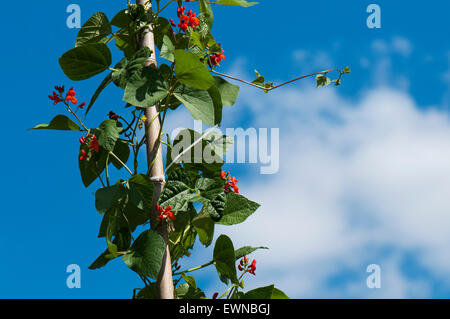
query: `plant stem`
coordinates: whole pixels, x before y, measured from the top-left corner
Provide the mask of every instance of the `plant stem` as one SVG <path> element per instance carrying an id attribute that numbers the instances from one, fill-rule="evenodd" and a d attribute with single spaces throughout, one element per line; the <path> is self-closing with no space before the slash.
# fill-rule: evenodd
<path id="1" fill-rule="evenodd" d="M 113 153 L 114 152 L 109 151 L 108 155 L 112 155 L 128 172 L 133 176 L 133 174 L 131 170 L 129 169 L 125 163 L 123 163 L 119 157 Z"/>
<path id="2" fill-rule="evenodd" d="M 175 276 L 175 275 L 179 275 L 185 273 L 187 273 L 202 269 L 211 265 L 214 264 L 214 261 L 211 261 L 207 263 L 200 266 L 195 267 L 187 270 L 172 274 Z"/>
<path id="3" fill-rule="evenodd" d="M 147 118 L 145 133 L 146 137 L 147 163 L 149 167 L 154 160 L 154 163 L 151 168 L 150 173 L 151 179 L 154 185 L 153 202 L 153 208 L 150 217 L 150 225 L 157 225 L 157 215 L 156 206 L 165 183 L 163 160 L 161 143 L 158 142 L 161 123 L 158 114 L 160 106 L 156 105 L 145 109 L 145 115 Z M 156 282 L 159 299 L 174 299 L 174 291 L 169 244 L 169 240 L 168 225 L 162 227 L 158 227 L 157 231 L 164 240 L 165 250 L 159 274 Z M 156 62 L 154 36 L 152 28 L 150 24 L 141 37 L 139 45 L 140 48 L 147 47 L 152 51 L 152 54 L 145 64 L 147 66 L 153 65 L 156 66 Z M 152 2 L 145 0 L 136 0 L 136 4 L 144 6 L 147 10 L 147 14 L 150 20 L 152 13 Z M 147 121 L 156 118 L 151 124 Z M 169 6 L 167 3 L 164 7 Z"/>

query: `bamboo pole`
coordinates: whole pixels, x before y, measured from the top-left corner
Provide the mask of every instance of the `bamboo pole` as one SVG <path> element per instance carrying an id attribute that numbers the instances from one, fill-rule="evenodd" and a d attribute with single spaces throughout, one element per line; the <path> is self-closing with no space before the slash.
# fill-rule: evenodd
<path id="1" fill-rule="evenodd" d="M 156 204 L 159 198 L 165 183 L 164 169 L 161 143 L 158 143 L 161 125 L 158 106 L 152 106 L 145 109 L 145 115 L 147 118 L 145 125 L 147 160 L 148 166 L 152 165 L 150 172 L 152 180 L 154 184 L 154 193 L 153 200 L 154 206 L 151 215 L 151 224 L 156 226 L 157 215 L 156 208 Z M 165 243 L 165 252 L 157 283 L 158 294 L 160 299 L 174 299 L 174 290 L 171 265 L 171 260 L 169 248 L 169 240 L 168 227 L 164 224 L 157 228 Z M 140 40 L 140 48 L 147 47 L 153 52 L 146 64 L 146 66 L 154 65 L 156 68 L 157 64 L 155 53 L 155 48 L 153 31 L 149 28 L 148 32 L 145 33 Z M 136 0 L 136 4 L 145 6 L 149 12 L 152 5 L 150 0 Z"/>

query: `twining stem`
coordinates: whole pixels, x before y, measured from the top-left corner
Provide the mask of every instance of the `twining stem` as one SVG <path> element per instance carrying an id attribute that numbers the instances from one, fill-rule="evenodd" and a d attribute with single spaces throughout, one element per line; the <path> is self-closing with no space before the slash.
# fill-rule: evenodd
<path id="1" fill-rule="evenodd" d="M 133 173 L 132 172 L 122 160 L 121 162 L 121 159 L 111 151 L 109 151 L 108 155 L 110 155 L 114 157 L 133 177 Z"/>
<path id="2" fill-rule="evenodd" d="M 214 262 L 213 260 L 207 263 L 193 268 L 176 273 L 172 274 L 175 275 L 173 276 L 178 275 L 191 272 L 202 269 L 203 268 L 207 267 L 215 263 Z"/>
<path id="3" fill-rule="evenodd" d="M 342 73 L 340 69 L 336 68 L 335 68 L 327 70 L 316 72 L 299 77 L 283 83 L 276 86 L 268 87 L 266 87 L 249 82 L 229 75 L 218 72 L 214 70 L 210 70 L 212 73 L 234 80 L 239 81 L 246 84 L 266 91 L 270 91 L 278 88 L 296 81 L 316 75 L 322 74 L 326 74 L 330 72 L 336 71 Z"/>

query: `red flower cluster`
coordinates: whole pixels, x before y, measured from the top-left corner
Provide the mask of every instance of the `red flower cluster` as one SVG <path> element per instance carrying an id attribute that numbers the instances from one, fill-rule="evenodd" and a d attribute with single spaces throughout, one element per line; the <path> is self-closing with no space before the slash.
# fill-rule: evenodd
<path id="1" fill-rule="evenodd" d="M 236 184 L 240 181 L 235 178 L 230 176 L 229 172 L 222 171 L 221 173 L 221 177 L 222 179 L 227 181 L 224 186 L 224 189 L 225 193 L 229 193 L 231 191 L 231 187 L 237 195 L 238 193 L 239 195 L 239 188 Z"/>
<path id="2" fill-rule="evenodd" d="M 224 50 L 221 50 L 221 53 L 213 53 L 209 55 L 208 62 L 209 66 L 212 67 L 220 65 L 220 64 L 224 59 L 225 61 Z"/>
<path id="3" fill-rule="evenodd" d="M 54 105 L 57 105 L 58 103 L 66 101 L 70 102 L 75 105 L 78 103 L 76 96 L 75 98 L 76 93 L 72 88 L 66 93 L 66 97 L 65 98 L 61 97 L 65 90 L 65 86 L 55 86 L 55 91 L 53 91 L 53 94 L 48 96 L 51 101 L 52 99 Z M 82 102 L 78 107 L 83 109 L 83 108 L 86 104 L 87 103 Z M 57 90 L 59 94 L 56 93 Z"/>
<path id="4" fill-rule="evenodd" d="M 194 29 L 199 26 L 199 20 L 196 16 L 196 15 L 197 14 L 190 9 L 185 15 L 185 9 L 187 9 L 183 6 L 184 7 L 178 7 L 177 11 L 177 15 L 180 19 L 178 26 L 182 31 L 186 32 L 189 26 L 193 29 Z M 174 27 L 176 26 L 173 20 L 171 18 L 170 22 Z"/>
<path id="5" fill-rule="evenodd" d="M 95 152 L 99 152 L 99 143 L 97 139 L 96 135 L 92 134 L 93 135 L 89 134 L 85 137 L 81 137 L 79 140 L 82 145 L 84 145 L 89 144 L 88 149 L 90 150 L 94 150 Z M 86 160 L 88 157 L 88 156 L 87 152 L 83 149 L 81 151 L 80 161 Z"/>
<path id="6" fill-rule="evenodd" d="M 159 214 L 159 219 L 160 223 L 167 218 L 170 220 L 175 220 L 176 218 L 175 214 L 172 211 L 171 213 L 172 207 L 173 206 L 168 206 L 168 207 L 164 209 L 163 207 L 159 206 L 159 204 L 156 204 L 156 208 Z"/>
<path id="7" fill-rule="evenodd" d="M 245 270 L 247 271 L 251 274 L 256 275 L 255 273 L 256 267 L 256 259 L 253 260 L 251 264 L 249 264 L 249 259 L 245 256 L 240 260 L 240 264 L 238 265 L 238 269 L 241 271 Z"/>
<path id="8" fill-rule="evenodd" d="M 75 92 L 72 87 L 67 93 L 66 96 L 65 100 L 68 101 L 72 102 L 72 104 L 76 105 L 78 101 L 77 100 L 75 96 L 76 93 Z"/>

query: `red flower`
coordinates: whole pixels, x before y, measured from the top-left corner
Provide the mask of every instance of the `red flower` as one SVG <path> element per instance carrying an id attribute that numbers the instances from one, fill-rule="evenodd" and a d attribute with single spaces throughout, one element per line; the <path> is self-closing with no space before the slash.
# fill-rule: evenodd
<path id="1" fill-rule="evenodd" d="M 218 295 L 218 292 L 215 292 L 212 297 L 212 299 L 217 299 Z"/>
<path id="2" fill-rule="evenodd" d="M 214 53 L 209 56 L 208 63 L 210 66 L 211 67 L 218 66 L 224 59 L 225 61 L 224 50 L 221 50 L 221 53 Z"/>
<path id="3" fill-rule="evenodd" d="M 116 114 L 112 111 L 110 111 L 108 115 L 109 118 L 113 120 L 118 121 L 119 119 L 119 115 Z"/>
<path id="4" fill-rule="evenodd" d="M 81 156 L 79 158 L 80 161 L 83 161 L 87 159 L 88 157 L 88 156 L 85 150 L 81 150 Z"/>
<path id="5" fill-rule="evenodd" d="M 227 181 L 224 186 L 224 191 L 225 193 L 229 193 L 231 191 L 231 187 L 235 193 L 238 194 L 239 194 L 239 188 L 236 184 L 240 181 L 235 178 L 236 177 L 231 177 L 229 173 L 230 172 L 226 172 L 222 171 L 221 173 L 221 177 L 222 179 Z"/>
<path id="6" fill-rule="evenodd" d="M 51 99 L 50 100 L 54 101 L 53 105 L 54 103 L 54 105 L 59 104 L 57 103 L 64 101 L 55 93 L 57 92 L 53 91 L 53 95 L 51 95 L 47 96 Z"/>
<path id="7" fill-rule="evenodd" d="M 92 140 L 89 146 L 89 149 L 95 150 L 95 152 L 99 152 L 99 144 L 97 139 L 95 135 L 92 135 Z"/>
<path id="8" fill-rule="evenodd" d="M 171 213 L 172 206 L 169 206 L 166 208 L 165 209 L 158 204 L 156 204 L 156 208 L 158 212 L 159 216 L 158 215 L 161 224 L 163 220 L 167 218 L 171 220 L 175 220 L 176 218 L 175 214 L 172 211 Z"/>
<path id="9" fill-rule="evenodd" d="M 86 139 L 84 136 L 79 139 L 81 145 L 82 144 L 83 145 L 84 143 L 85 145 Z"/>
<path id="10" fill-rule="evenodd" d="M 252 262 L 252 263 L 249 268 L 248 272 L 251 274 L 256 275 L 255 273 L 256 267 L 256 260 L 255 258 Z"/>
<path id="11" fill-rule="evenodd" d="M 55 90 L 59 92 L 61 95 L 63 93 L 65 89 L 64 86 L 59 87 L 61 86 L 55 86 Z"/>
<path id="12" fill-rule="evenodd" d="M 176 27 L 176 25 L 173 19 L 171 19 L 169 20 L 171 25 L 173 26 L 171 27 Z"/>
<path id="13" fill-rule="evenodd" d="M 75 96 L 76 92 L 75 92 L 72 87 L 67 93 L 66 95 L 66 99 L 64 100 L 72 102 L 73 104 L 77 104 L 78 101 L 77 100 Z"/>
<path id="14" fill-rule="evenodd" d="M 83 103 L 81 103 L 78 107 L 82 109 L 83 109 L 86 104 L 84 101 Z"/>
<path id="15" fill-rule="evenodd" d="M 196 16 L 196 13 L 191 10 L 189 10 L 185 15 L 185 7 L 178 7 L 177 11 L 177 15 L 180 19 L 178 26 L 182 31 L 187 32 L 188 27 L 190 27 L 194 29 L 199 26 L 199 20 Z M 171 20 L 170 19 L 170 23 L 175 27 L 175 23 Z"/>

